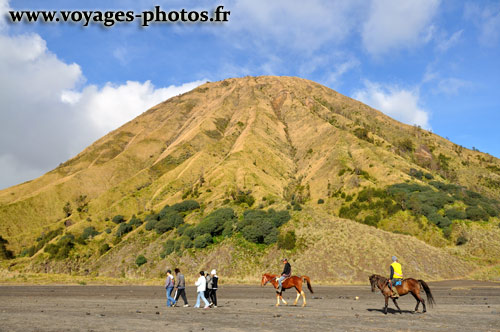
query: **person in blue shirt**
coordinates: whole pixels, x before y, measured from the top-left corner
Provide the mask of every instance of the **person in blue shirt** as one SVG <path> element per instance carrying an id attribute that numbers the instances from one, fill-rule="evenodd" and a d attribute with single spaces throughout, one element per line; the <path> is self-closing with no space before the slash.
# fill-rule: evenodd
<path id="1" fill-rule="evenodd" d="M 167 302 L 166 304 L 168 308 L 169 307 L 174 306 L 176 302 L 174 298 L 171 295 L 171 293 L 174 287 L 174 278 L 172 274 L 170 268 L 168 271 L 167 269 L 167 274 L 165 286 L 166 290 Z"/>

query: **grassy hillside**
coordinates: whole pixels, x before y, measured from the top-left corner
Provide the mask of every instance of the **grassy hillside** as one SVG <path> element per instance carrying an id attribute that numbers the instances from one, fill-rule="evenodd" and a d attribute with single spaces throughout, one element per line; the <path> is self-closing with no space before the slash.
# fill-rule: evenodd
<path id="1" fill-rule="evenodd" d="M 468 276 L 498 278 L 500 231 L 500 160 L 483 153 L 466 149 L 421 128 L 402 124 L 367 106 L 311 81 L 290 77 L 247 77 L 205 84 L 188 93 L 167 100 L 100 139 L 76 156 L 40 178 L 0 191 L 0 232 L 4 257 L 2 267 L 17 271 L 89 274 L 117 277 L 157 277 L 166 266 L 179 265 L 189 271 L 216 266 L 229 278 L 255 280 L 263 270 L 279 270 L 279 257 L 285 254 L 293 258 L 296 270 L 327 282 L 364 280 L 369 272 L 383 272 L 392 254 L 400 255 L 407 271 L 428 278 L 454 278 Z M 229 226 L 205 233 L 201 232 L 211 213 L 222 208 L 232 208 L 235 214 Z M 266 214 L 247 210 L 288 211 L 293 219 L 276 227 L 263 223 Z M 200 206 L 188 211 L 172 211 L 164 206 L 194 199 Z M 174 222 L 176 212 L 190 228 L 187 235 Z M 136 261 L 138 254 L 143 254 L 148 262 L 138 267 Z M 255 220 L 244 225 L 248 213 L 255 214 Z M 272 235 L 258 239 L 257 229 Z M 122 215 L 124 222 L 112 222 L 116 215 Z M 18 258 L 7 259 L 9 251 Z M 154 228 L 153 219 L 163 226 Z"/>

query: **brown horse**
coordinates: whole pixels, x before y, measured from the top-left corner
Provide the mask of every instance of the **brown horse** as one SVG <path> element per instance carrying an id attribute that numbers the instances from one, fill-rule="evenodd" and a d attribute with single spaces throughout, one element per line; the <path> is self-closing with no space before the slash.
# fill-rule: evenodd
<path id="1" fill-rule="evenodd" d="M 306 306 L 306 301 L 305 294 L 302 289 L 303 280 L 305 281 L 310 292 L 313 293 L 309 276 L 292 276 L 282 281 L 282 290 L 293 288 L 297 291 L 297 296 L 295 300 L 293 305 L 296 305 L 301 294 L 303 298 L 303 307 Z M 272 274 L 263 274 L 262 276 L 261 287 L 266 285 L 269 281 L 273 285 L 276 290 L 277 296 L 277 301 L 276 306 L 279 306 L 281 300 L 287 306 L 287 302 L 282 298 L 282 292 L 278 291 L 279 285 L 277 279 L 280 276 Z"/>
<path id="2" fill-rule="evenodd" d="M 411 293 L 416 300 L 417 304 L 415 308 L 415 312 L 418 312 L 418 308 L 421 301 L 423 308 L 423 312 L 426 313 L 426 305 L 424 299 L 420 296 L 420 292 L 421 286 L 426 294 L 428 303 L 431 307 L 435 302 L 433 296 L 429 287 L 425 281 L 421 280 L 417 280 L 412 278 L 402 280 L 401 286 L 395 286 L 398 293 L 401 296 Z M 398 305 L 396 298 L 392 297 L 392 293 L 388 285 L 388 279 L 382 276 L 375 274 L 369 277 L 371 285 L 372 292 L 375 292 L 375 287 L 378 287 L 381 291 L 385 298 L 384 314 L 387 314 L 388 303 L 388 299 L 392 298 L 393 302 L 401 315 L 401 310 Z"/>

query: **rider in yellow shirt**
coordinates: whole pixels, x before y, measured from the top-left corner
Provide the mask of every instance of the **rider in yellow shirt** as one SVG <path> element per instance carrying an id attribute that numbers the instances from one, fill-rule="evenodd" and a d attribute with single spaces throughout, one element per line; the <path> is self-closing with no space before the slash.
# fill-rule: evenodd
<path id="1" fill-rule="evenodd" d="M 396 256 L 392 256 L 392 260 L 393 262 L 390 266 L 390 276 L 388 284 L 392 292 L 392 296 L 396 298 L 399 297 L 399 293 L 398 295 L 396 288 L 392 286 L 398 285 L 397 284 L 403 279 L 403 274 L 401 265 L 398 261 L 397 257 Z"/>

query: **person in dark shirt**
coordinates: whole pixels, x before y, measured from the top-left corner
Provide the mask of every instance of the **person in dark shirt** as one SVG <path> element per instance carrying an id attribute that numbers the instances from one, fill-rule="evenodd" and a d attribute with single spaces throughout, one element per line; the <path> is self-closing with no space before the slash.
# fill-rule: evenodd
<path id="1" fill-rule="evenodd" d="M 282 281 L 291 276 L 291 266 L 287 259 L 285 258 L 282 260 L 284 264 L 284 268 L 278 280 L 279 287 L 278 290 L 280 293 L 282 290 Z"/>
<path id="2" fill-rule="evenodd" d="M 175 286 L 176 290 L 175 297 L 175 301 L 177 304 L 177 302 L 181 296 L 184 302 L 184 307 L 189 307 L 189 306 L 185 291 L 185 278 L 178 268 L 175 268 L 174 273 L 175 271 L 176 277 L 176 281 Z"/>
<path id="3" fill-rule="evenodd" d="M 213 269 L 210 274 L 211 278 L 207 286 L 209 290 L 209 296 L 210 306 L 213 308 L 217 308 L 217 297 L 216 293 L 218 288 L 218 277 L 215 269 Z"/>

